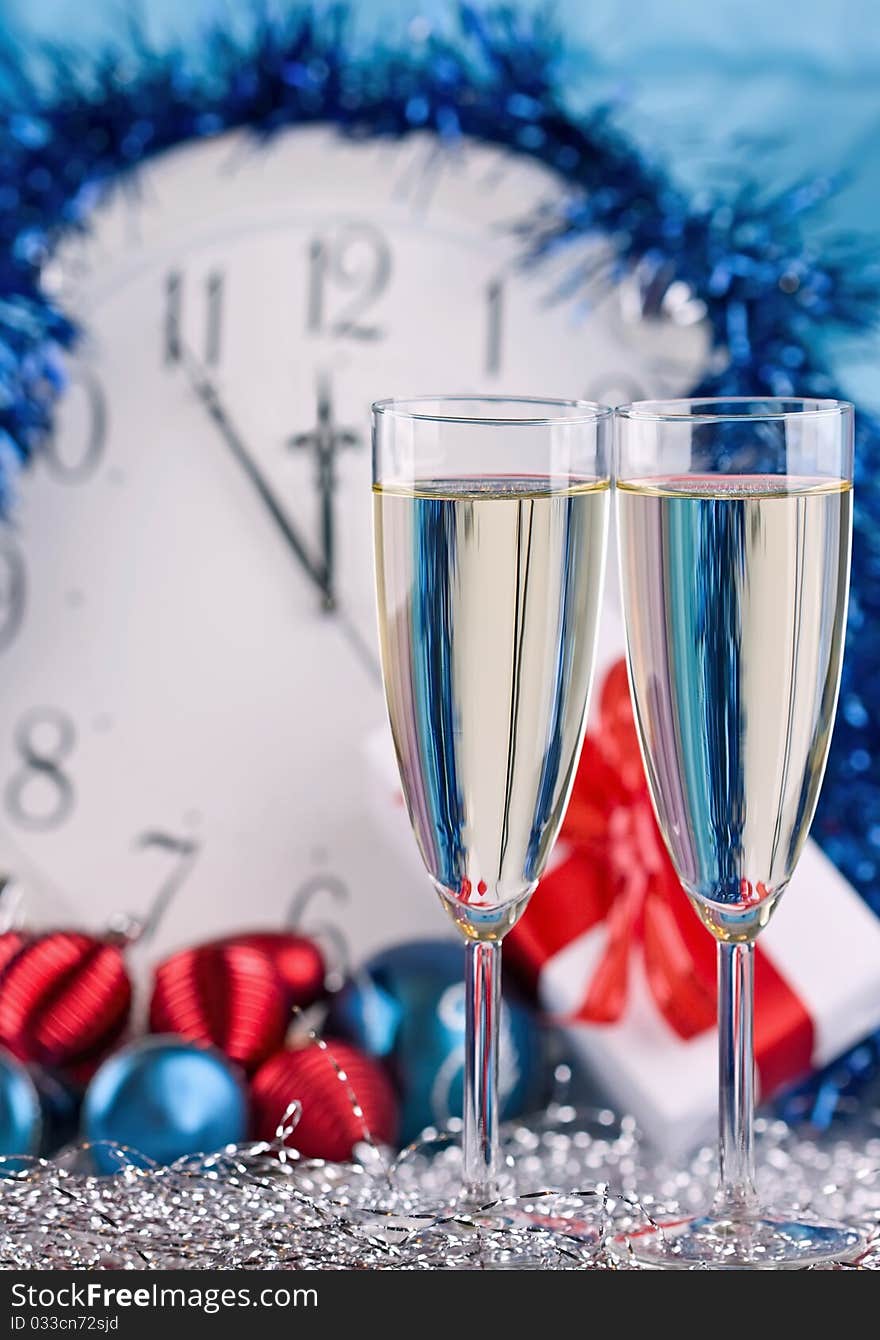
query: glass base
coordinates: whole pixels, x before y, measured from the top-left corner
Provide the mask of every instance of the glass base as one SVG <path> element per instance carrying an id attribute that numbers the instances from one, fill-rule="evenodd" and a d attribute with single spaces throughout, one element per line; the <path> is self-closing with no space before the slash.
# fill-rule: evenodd
<path id="1" fill-rule="evenodd" d="M 591 1262 L 604 1244 L 604 1226 L 593 1205 L 587 1205 L 581 1197 L 560 1194 L 543 1196 L 533 1201 L 528 1197 L 505 1200 L 477 1209 L 467 1209 L 459 1205 L 443 1224 L 447 1237 L 447 1266 L 484 1269 L 516 1269 L 575 1268 Z"/>
<path id="2" fill-rule="evenodd" d="M 634 1260 L 643 1267 L 661 1269 L 793 1269 L 851 1261 L 865 1249 L 865 1241 L 857 1231 L 844 1225 L 807 1218 L 792 1218 L 782 1213 L 763 1211 L 743 1221 L 710 1215 L 663 1220 L 614 1237 L 613 1252 L 621 1259 Z"/>
<path id="3" fill-rule="evenodd" d="M 462 1186 L 464 1172 L 459 1122 L 450 1123 L 450 1129 L 408 1147 L 395 1163 L 382 1203 L 401 1219 L 396 1241 L 405 1240 L 404 1251 L 448 1269 L 576 1269 L 590 1264 L 606 1250 L 610 1221 L 604 1185 L 623 1163 L 630 1167 L 634 1154 L 635 1129 L 631 1122 L 619 1123 L 609 1111 L 552 1107 L 538 1124 L 517 1123 L 502 1131 L 502 1150 L 495 1192 Z M 586 1184 L 586 1190 L 548 1189 L 573 1184 Z M 377 1230 L 375 1215 L 366 1215 L 372 1232 Z"/>
<path id="4" fill-rule="evenodd" d="M 577 1268 L 589 1264 L 604 1245 L 604 1226 L 578 1197 L 549 1195 L 541 1206 L 531 1206 L 527 1200 L 497 1203 L 475 1211 L 440 1205 L 420 1208 L 419 1213 L 379 1213 L 375 1211 L 347 1210 L 345 1217 L 352 1231 L 366 1234 L 375 1242 L 381 1239 L 390 1247 L 403 1248 L 410 1259 L 444 1269 L 554 1269 Z"/>

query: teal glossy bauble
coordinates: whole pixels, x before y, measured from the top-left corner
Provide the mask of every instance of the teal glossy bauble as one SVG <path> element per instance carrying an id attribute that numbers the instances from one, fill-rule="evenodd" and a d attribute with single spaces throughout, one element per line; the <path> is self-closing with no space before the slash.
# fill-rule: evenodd
<path id="1" fill-rule="evenodd" d="M 408 1144 L 427 1126 L 443 1126 L 450 1118 L 462 1115 L 465 1018 L 464 947 L 456 941 L 424 940 L 397 945 L 372 957 L 343 987 L 332 1002 L 326 1026 L 327 1034 L 346 1038 L 372 1056 L 384 1059 L 402 1103 L 401 1141 Z M 504 990 L 500 1029 L 499 1088 L 503 1118 L 512 1118 L 539 1104 L 544 1082 L 542 1031 L 533 1009 L 508 985 Z"/>
<path id="2" fill-rule="evenodd" d="M 245 1137 L 247 1126 L 246 1096 L 239 1073 L 217 1050 L 192 1043 L 170 1034 L 143 1038 L 123 1048 L 103 1063 L 89 1085 L 82 1109 L 82 1135 L 89 1142 L 110 1142 L 130 1148 L 156 1163 L 165 1165 L 190 1154 L 214 1152 L 231 1143 L 238 1143 Z M 121 1159 L 100 1143 L 94 1152 L 94 1162 L 100 1172 L 118 1171 Z"/>

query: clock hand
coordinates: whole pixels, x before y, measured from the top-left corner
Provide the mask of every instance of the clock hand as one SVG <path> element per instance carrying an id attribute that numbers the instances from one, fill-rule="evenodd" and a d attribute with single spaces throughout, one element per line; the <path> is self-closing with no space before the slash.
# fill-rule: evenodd
<path id="1" fill-rule="evenodd" d="M 296 528 L 280 506 L 263 473 L 259 468 L 245 445 L 240 433 L 223 405 L 215 386 L 191 351 L 181 345 L 178 352 L 179 361 L 186 371 L 191 387 L 215 424 L 234 458 L 243 471 L 289 547 L 308 576 L 320 592 L 325 608 L 332 608 L 332 598 L 328 585 L 328 575 L 325 569 L 314 562 Z"/>
<path id="2" fill-rule="evenodd" d="M 294 435 L 288 443 L 295 448 L 310 449 L 314 452 L 317 465 L 317 486 L 321 502 L 322 542 L 325 582 L 328 600 L 335 605 L 335 540 L 333 496 L 336 488 L 336 455 L 341 448 L 361 446 L 361 436 L 350 429 L 336 427 L 334 415 L 330 379 L 326 373 L 319 373 L 317 383 L 317 424 L 312 430 Z"/>
<path id="3" fill-rule="evenodd" d="M 334 496 L 336 488 L 336 457 L 340 448 L 360 446 L 363 439 L 354 430 L 336 427 L 330 379 L 326 372 L 318 373 L 317 388 L 317 423 L 312 430 L 294 435 L 289 441 L 290 447 L 312 449 L 317 463 L 317 485 L 321 503 L 322 539 L 325 586 L 325 608 L 335 610 L 338 623 L 364 667 L 376 683 L 382 683 L 381 670 L 373 648 L 363 637 L 357 626 L 339 607 L 335 589 L 335 549 Z"/>
<path id="4" fill-rule="evenodd" d="M 243 439 L 221 401 L 215 386 L 194 355 L 181 344 L 177 350 L 177 360 L 184 368 L 192 388 L 214 422 L 236 460 L 248 478 L 287 543 L 309 577 L 320 592 L 324 610 L 334 611 L 334 618 L 362 665 L 374 682 L 381 683 L 381 672 L 374 652 L 364 640 L 356 626 L 338 605 L 329 587 L 330 569 L 326 563 L 323 567 L 315 563 L 298 532 L 278 503 L 265 477 L 244 444 Z"/>

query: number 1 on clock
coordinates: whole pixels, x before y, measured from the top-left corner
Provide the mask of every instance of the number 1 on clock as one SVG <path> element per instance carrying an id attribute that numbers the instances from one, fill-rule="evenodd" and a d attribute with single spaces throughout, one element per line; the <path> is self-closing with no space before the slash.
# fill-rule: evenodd
<path id="1" fill-rule="evenodd" d="M 501 367 L 502 334 L 504 287 L 502 279 L 494 278 L 486 285 L 487 319 L 486 371 L 487 375 L 499 375 Z"/>

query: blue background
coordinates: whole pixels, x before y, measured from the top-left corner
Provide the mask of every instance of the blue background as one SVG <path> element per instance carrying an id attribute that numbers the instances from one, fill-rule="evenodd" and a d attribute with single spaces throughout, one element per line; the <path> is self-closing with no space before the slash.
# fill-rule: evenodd
<path id="1" fill-rule="evenodd" d="M 619 122 L 686 184 L 750 174 L 771 190 L 804 175 L 841 174 L 841 187 L 811 228 L 856 229 L 876 242 L 880 189 L 880 6 L 873 0 L 802 0 L 797 6 L 780 0 L 558 0 L 550 11 L 567 44 L 566 88 L 573 105 L 614 98 Z M 108 41 L 122 42 L 133 13 L 159 46 L 176 41 L 197 55 L 200 32 L 213 21 L 241 25 L 249 13 L 246 0 L 144 0 L 136 6 L 117 0 L 2 0 L 2 23 L 10 35 L 27 43 L 35 39 L 71 41 L 92 52 Z M 400 37 L 414 19 L 440 26 L 453 24 L 456 6 L 448 0 L 357 0 L 351 5 L 360 31 Z M 880 409 L 880 337 L 851 344 L 838 339 L 832 351 L 840 383 L 865 406 Z M 521 0 L 521 10 L 547 9 L 531 0 Z M 265 7 L 282 13 L 290 5 L 279 0 Z"/>

